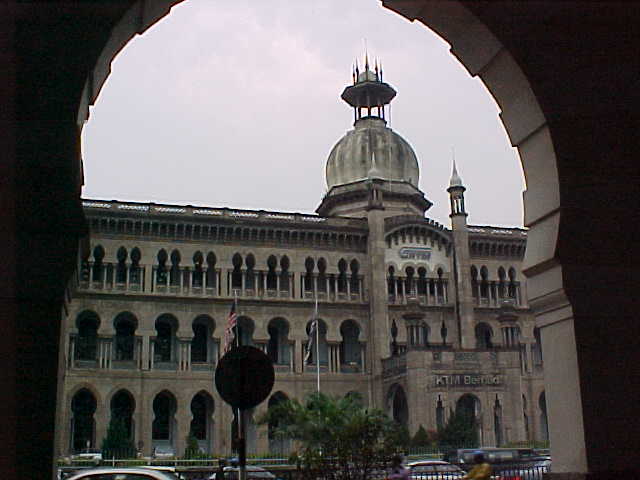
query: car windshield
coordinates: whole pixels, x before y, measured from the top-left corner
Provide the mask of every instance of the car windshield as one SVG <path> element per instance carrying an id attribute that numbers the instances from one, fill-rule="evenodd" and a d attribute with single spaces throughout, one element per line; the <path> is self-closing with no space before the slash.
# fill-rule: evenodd
<path id="1" fill-rule="evenodd" d="M 462 470 L 458 467 L 453 465 L 434 465 L 436 471 L 439 472 L 459 472 Z"/>

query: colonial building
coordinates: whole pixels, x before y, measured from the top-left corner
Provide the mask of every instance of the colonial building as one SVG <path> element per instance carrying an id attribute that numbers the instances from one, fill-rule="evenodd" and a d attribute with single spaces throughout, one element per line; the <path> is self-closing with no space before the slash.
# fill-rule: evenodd
<path id="1" fill-rule="evenodd" d="M 367 64 L 341 96 L 354 109 L 355 125 L 333 148 L 325 166 L 328 191 L 317 210 L 318 215 L 95 200 L 83 201 L 90 232 L 78 265 L 77 286 L 66 319 L 63 340 L 66 355 L 59 432 L 63 455 L 88 446 L 99 447 L 112 417 L 122 418 L 134 443 L 147 456 L 159 447 L 182 455 L 190 431 L 198 440 L 203 451 L 224 455 L 231 450 L 232 409 L 221 401 L 212 381 L 231 305 L 237 297 L 240 341 L 263 349 L 273 361 L 277 377 L 271 397 L 251 413 L 254 420 L 269 405 L 288 397 L 302 398 L 316 389 L 316 370 L 319 361 L 321 391 L 335 395 L 359 392 L 368 404 L 384 409 L 413 433 L 421 426 L 434 431 L 454 408 L 467 408 L 478 420 L 482 445 L 548 439 L 540 341 L 527 300 L 527 288 L 521 269 L 527 238 L 523 229 L 468 225 L 464 186 L 454 164 L 450 183 L 451 227 L 446 227 L 424 216 L 432 204 L 418 187 L 419 171 L 417 158 L 409 143 L 385 124 L 385 109 L 397 92 L 382 79 L 382 71 Z M 279 451 L 286 446 L 269 437 L 268 428 L 249 421 L 248 447 L 251 452 Z M 303 360 L 316 298 L 319 306 L 319 351 L 308 364 Z"/>

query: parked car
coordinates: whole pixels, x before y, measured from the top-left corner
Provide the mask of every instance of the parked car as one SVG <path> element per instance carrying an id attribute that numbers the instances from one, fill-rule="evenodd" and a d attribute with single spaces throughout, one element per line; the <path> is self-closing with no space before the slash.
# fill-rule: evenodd
<path id="1" fill-rule="evenodd" d="M 102 460 L 102 452 L 98 449 L 90 448 L 86 448 L 72 455 L 71 458 L 75 460 L 95 460 L 97 461 Z"/>
<path id="2" fill-rule="evenodd" d="M 464 476 L 465 472 L 460 467 L 451 464 L 445 461 L 437 460 L 422 460 L 410 462 L 407 466 L 410 471 L 410 476 L 412 479 L 429 480 L 441 480 L 458 479 Z"/>
<path id="3" fill-rule="evenodd" d="M 141 468 L 154 470 L 159 471 L 170 474 L 174 479 L 181 480 L 185 480 L 185 477 L 181 474 L 177 472 L 175 467 L 171 466 L 153 465 L 146 465 L 139 467 Z"/>
<path id="4" fill-rule="evenodd" d="M 168 445 L 160 445 L 162 446 L 158 446 L 154 447 L 153 454 L 153 458 L 166 458 L 175 457 L 175 452 L 172 446 Z"/>
<path id="5" fill-rule="evenodd" d="M 496 469 L 495 474 L 496 480 L 543 480 L 543 474 L 550 470 L 551 460 L 547 459 L 530 463 L 531 464 L 517 465 L 501 469 Z"/>
<path id="6" fill-rule="evenodd" d="M 143 468 L 129 468 L 106 467 L 102 468 L 96 468 L 86 469 L 76 472 L 64 480 L 175 480 L 177 478 L 168 473 L 156 470 L 152 470 Z"/>
<path id="7" fill-rule="evenodd" d="M 276 476 L 268 471 L 261 467 L 255 466 L 246 466 L 247 476 L 247 480 L 251 480 L 276 479 Z M 224 476 L 225 480 L 239 480 L 239 467 L 233 466 L 228 466 L 224 468 Z M 208 478 L 211 480 L 215 480 L 215 473 Z"/>

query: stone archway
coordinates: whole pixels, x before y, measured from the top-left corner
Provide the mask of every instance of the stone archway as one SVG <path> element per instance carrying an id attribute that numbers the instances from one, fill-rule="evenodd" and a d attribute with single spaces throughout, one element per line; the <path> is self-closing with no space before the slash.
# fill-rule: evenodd
<path id="1" fill-rule="evenodd" d="M 419 19 L 452 45 L 452 51 L 473 75 L 479 76 L 497 100 L 512 143 L 518 146 L 526 175 L 525 222 L 530 228 L 527 259 L 530 298 L 537 313 L 545 355 L 548 401 L 555 472 L 571 472 L 632 470 L 633 456 L 618 453 L 637 449 L 637 441 L 624 434 L 639 427 L 634 410 L 638 396 L 620 376 L 636 374 L 639 363 L 634 343 L 640 328 L 630 315 L 636 311 L 634 263 L 627 260 L 634 244 L 629 213 L 635 211 L 634 190 L 627 181 L 637 175 L 637 125 L 635 75 L 638 70 L 638 38 L 624 34 L 640 21 L 638 5 L 581 4 L 579 8 L 566 8 L 562 2 L 491 2 L 416 0 L 386 0 L 383 4 L 412 20 Z M 3 86 L 0 97 L 5 115 L 0 115 L 5 150 L 3 200 L 8 213 L 2 221 L 7 234 L 5 264 L 8 273 L 2 286 L 8 327 L 0 345 L 5 353 L 6 388 L 1 403 L 11 411 L 3 419 L 7 459 L 0 466 L 7 477 L 39 477 L 52 463 L 51 435 L 55 407 L 42 407 L 40 399 L 56 396 L 59 322 L 41 322 L 41 318 L 59 318 L 66 286 L 75 266 L 78 238 L 83 231 L 80 203 L 79 126 L 109 73 L 111 60 L 130 39 L 158 21 L 178 0 L 123 0 L 89 4 L 64 2 L 30 3 L 11 1 L 0 7 L 0 37 Z M 17 369 L 19 357 L 30 354 L 30 364 Z M 602 415 L 596 411 L 604 401 L 611 407 Z M 13 458 L 36 458 L 28 464 L 14 462 Z M 563 441 L 562 433 L 571 432 L 572 444 Z M 23 443 L 15 444 L 18 430 Z M 37 329 L 37 338 L 28 333 Z"/>

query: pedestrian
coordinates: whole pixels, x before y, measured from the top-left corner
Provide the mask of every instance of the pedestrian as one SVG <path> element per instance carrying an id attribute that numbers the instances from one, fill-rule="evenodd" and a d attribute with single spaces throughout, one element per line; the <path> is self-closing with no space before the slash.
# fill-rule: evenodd
<path id="1" fill-rule="evenodd" d="M 403 458 L 399 455 L 394 455 L 391 460 L 391 471 L 388 477 L 387 476 L 388 480 L 409 480 L 409 474 L 408 470 L 403 467 L 402 462 Z"/>
<path id="2" fill-rule="evenodd" d="M 483 454 L 479 452 L 473 456 L 474 462 L 474 466 L 463 478 L 463 480 L 490 480 L 492 471 L 491 466 L 487 463 Z"/>
<path id="3" fill-rule="evenodd" d="M 226 465 L 226 461 L 222 458 L 218 460 L 218 468 L 215 475 L 215 480 L 224 480 L 224 468 Z"/>

